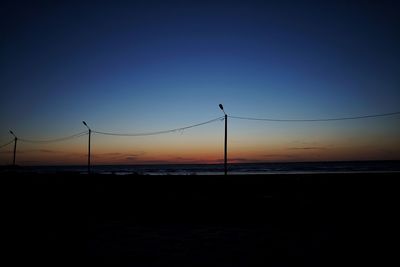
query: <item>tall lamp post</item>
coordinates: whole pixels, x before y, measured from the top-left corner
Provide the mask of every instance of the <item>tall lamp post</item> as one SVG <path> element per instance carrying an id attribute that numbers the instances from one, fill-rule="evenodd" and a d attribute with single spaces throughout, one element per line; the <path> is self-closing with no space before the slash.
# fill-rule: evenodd
<path id="1" fill-rule="evenodd" d="M 227 175 L 227 114 L 225 112 L 222 104 L 219 104 L 220 109 L 222 110 L 225 116 L 225 132 L 224 149 L 224 174 Z"/>
<path id="2" fill-rule="evenodd" d="M 90 170 L 91 166 L 90 162 L 91 154 L 91 130 L 85 121 L 82 121 L 82 122 L 87 128 L 89 133 L 88 142 L 88 174 L 90 174 Z"/>
<path id="3" fill-rule="evenodd" d="M 9 130 L 10 134 L 12 134 L 14 137 L 14 146 L 13 161 L 13 166 L 16 166 L 16 152 L 17 142 L 18 138 L 17 137 L 13 132 L 14 131 Z"/>

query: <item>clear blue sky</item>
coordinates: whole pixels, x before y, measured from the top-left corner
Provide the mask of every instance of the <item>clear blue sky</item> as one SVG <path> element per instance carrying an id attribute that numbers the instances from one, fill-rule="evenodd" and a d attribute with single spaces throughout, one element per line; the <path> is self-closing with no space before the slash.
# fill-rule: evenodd
<path id="1" fill-rule="evenodd" d="M 43 138 L 63 136 L 85 130 L 80 121 L 85 120 L 94 128 L 106 131 L 138 132 L 174 128 L 211 119 L 222 115 L 217 105 L 222 102 L 230 115 L 281 118 L 312 118 L 370 114 L 400 110 L 400 9 L 397 1 L 53 1 L 7 1 L 1 3 L 1 47 L 0 76 L 1 96 L 0 108 L 1 144 L 10 140 L 8 129 L 12 129 L 20 136 L 27 138 Z M 362 159 L 367 147 L 373 159 L 400 158 L 400 140 L 395 137 L 399 132 L 399 119 L 383 119 L 352 123 L 339 123 L 326 125 L 318 132 L 318 125 L 268 125 L 252 122 L 232 121 L 231 145 L 234 156 L 265 146 L 266 150 L 275 145 L 279 155 L 288 154 L 296 141 L 306 144 L 319 143 L 311 147 L 348 147 L 348 137 L 353 134 L 363 140 L 353 154 L 348 151 L 327 153 L 319 159 L 340 159 L 340 155 L 354 155 L 345 159 Z M 202 138 L 219 144 L 222 124 L 206 134 L 193 128 L 191 143 Z M 262 160 L 263 151 L 257 151 L 245 157 Z M 171 155 L 178 157 L 185 153 L 179 147 L 176 153 L 165 144 Z M 219 159 L 223 156 L 213 150 L 204 157 Z M 389 150 L 388 154 L 372 154 L 376 150 Z M 319 160 L 317 155 L 297 159 Z M 143 150 L 134 153 L 149 153 L 143 144 Z M 193 154 L 197 153 L 196 147 L 192 147 Z M 155 151 L 151 158 L 158 158 Z M 106 147 L 101 151 L 112 151 Z"/>

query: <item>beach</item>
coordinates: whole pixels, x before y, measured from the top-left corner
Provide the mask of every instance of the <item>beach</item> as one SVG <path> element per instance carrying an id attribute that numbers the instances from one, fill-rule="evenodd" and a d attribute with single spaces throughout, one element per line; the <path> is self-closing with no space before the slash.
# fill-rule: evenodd
<path id="1" fill-rule="evenodd" d="M 61 173 L 55 174 L 22 174 L 4 173 L 2 180 L 2 192 L 10 251 L 16 264 L 23 261 L 50 265 L 79 264 L 137 266 L 317 266 L 352 264 L 366 262 L 384 263 L 395 250 L 390 241 L 397 241 L 397 205 L 399 198 L 397 192 L 396 173 L 350 173 L 270 175 L 212 176 L 187 176 L 85 175 Z"/>

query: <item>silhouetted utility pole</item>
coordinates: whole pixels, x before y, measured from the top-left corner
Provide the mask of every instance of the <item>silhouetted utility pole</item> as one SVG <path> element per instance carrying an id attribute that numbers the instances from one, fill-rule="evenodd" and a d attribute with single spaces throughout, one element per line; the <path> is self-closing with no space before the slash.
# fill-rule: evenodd
<path id="1" fill-rule="evenodd" d="M 225 118 L 225 132 L 224 149 L 224 174 L 227 175 L 227 114 L 225 112 L 222 104 L 219 104 L 220 109 L 224 112 Z"/>
<path id="2" fill-rule="evenodd" d="M 91 130 L 88 126 L 85 121 L 82 121 L 84 125 L 88 128 L 89 133 L 88 142 L 88 174 L 90 174 L 91 168 L 90 160 L 91 156 Z"/>
<path id="3" fill-rule="evenodd" d="M 18 138 L 16 136 L 13 132 L 13 131 L 10 130 L 9 132 L 14 136 L 14 146 L 13 161 L 13 166 L 17 165 L 16 164 L 16 152 L 17 142 Z"/>

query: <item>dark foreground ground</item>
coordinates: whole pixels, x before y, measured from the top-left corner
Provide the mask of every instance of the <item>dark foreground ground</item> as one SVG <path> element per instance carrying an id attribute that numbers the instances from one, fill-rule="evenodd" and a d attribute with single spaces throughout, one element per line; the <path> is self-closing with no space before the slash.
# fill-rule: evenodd
<path id="1" fill-rule="evenodd" d="M 395 259 L 398 252 L 398 238 L 399 190 L 396 174 L 328 174 L 296 175 L 222 176 L 95 176 L 64 174 L 52 175 L 26 175 L 19 177 L 10 173 L 1 176 L 3 228 L 6 244 L 3 254 L 12 258 L 11 265 L 18 265 L 22 262 L 32 264 L 57 266 L 66 264 L 144 266 L 333 266 L 371 264 L 385 265 Z"/>

